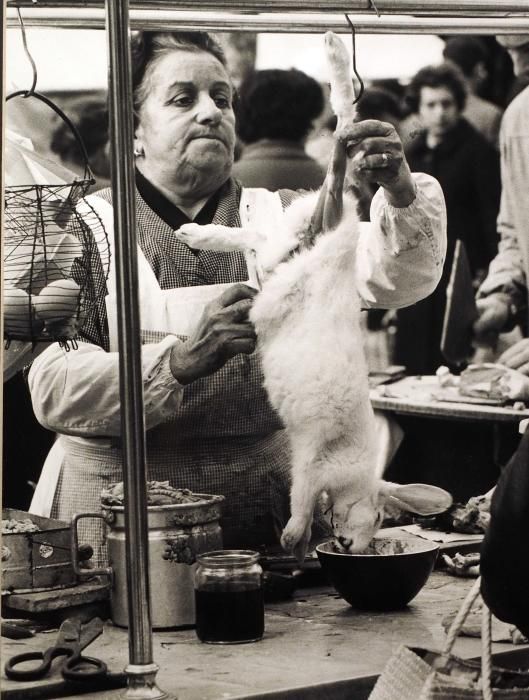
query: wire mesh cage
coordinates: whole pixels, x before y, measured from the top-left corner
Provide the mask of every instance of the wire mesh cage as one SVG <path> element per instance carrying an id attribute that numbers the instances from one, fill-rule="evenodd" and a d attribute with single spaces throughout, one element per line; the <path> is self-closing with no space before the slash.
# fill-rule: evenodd
<path id="1" fill-rule="evenodd" d="M 7 156 L 11 156 L 13 165 L 4 193 L 4 240 L 3 263 L 4 293 L 4 338 L 7 344 L 12 340 L 32 341 L 58 341 L 66 347 L 75 346 L 75 341 L 89 312 L 105 293 L 104 282 L 108 276 L 109 258 L 108 238 L 102 222 L 95 210 L 84 197 L 94 181 L 91 174 L 85 147 L 76 128 L 60 108 L 43 95 L 19 91 L 8 96 L 7 100 L 19 96 L 36 98 L 44 102 L 60 116 L 72 130 L 77 141 L 85 163 L 84 176 L 64 183 L 50 162 L 20 144 L 12 144 Z"/>

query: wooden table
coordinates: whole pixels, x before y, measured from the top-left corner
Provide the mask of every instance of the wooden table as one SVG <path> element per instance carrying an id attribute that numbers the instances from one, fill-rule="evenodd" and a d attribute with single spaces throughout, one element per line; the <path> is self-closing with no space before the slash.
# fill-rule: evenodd
<path id="1" fill-rule="evenodd" d="M 435 570 L 426 586 L 405 610 L 388 613 L 371 613 L 354 611 L 329 587 L 299 589 L 291 600 L 266 605 L 265 638 L 257 643 L 223 646 L 202 644 L 196 637 L 194 630 L 158 632 L 154 634 L 154 660 L 161 668 L 157 677 L 158 685 L 178 700 L 232 700 L 245 698 L 275 700 L 357 700 L 368 696 L 376 675 L 380 673 L 391 653 L 403 643 L 440 649 L 445 639 L 441 623 L 444 616 L 458 609 L 473 580 L 456 578 Z M 127 631 L 108 624 L 102 636 L 92 643 L 85 653 L 104 659 L 112 672 L 121 672 L 128 662 Z M 40 634 L 33 639 L 16 641 L 2 639 L 2 657 L 47 646 L 54 635 Z M 61 679 L 56 669 L 47 680 L 21 684 L 2 677 L 2 696 L 10 700 L 9 691 L 16 687 L 33 686 L 32 694 L 24 697 L 39 697 L 35 688 Z M 466 657 L 480 656 L 480 639 L 461 637 L 457 643 L 457 652 Z M 123 691 L 115 690 L 81 695 L 88 700 L 117 699 Z M 513 644 L 493 644 L 495 651 L 513 649 Z"/>
<path id="2" fill-rule="evenodd" d="M 472 399 L 455 401 L 441 400 L 435 395 L 443 395 L 447 398 L 451 397 L 449 391 L 440 389 L 439 381 L 436 376 L 411 376 L 389 384 L 382 384 L 372 389 L 370 395 L 373 408 L 408 415 L 429 417 L 442 419 L 502 422 L 516 422 L 529 418 L 529 407 L 522 410 L 516 410 L 510 405 L 487 405 Z"/>

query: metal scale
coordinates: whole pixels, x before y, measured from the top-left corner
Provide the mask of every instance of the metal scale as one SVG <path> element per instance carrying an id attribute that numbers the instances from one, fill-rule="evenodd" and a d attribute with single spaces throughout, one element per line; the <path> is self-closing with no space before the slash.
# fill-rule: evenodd
<path id="1" fill-rule="evenodd" d="M 133 134 L 129 29 L 231 31 L 260 31 L 320 33 L 330 30 L 340 33 L 350 32 L 343 13 L 357 13 L 349 16 L 358 32 L 380 33 L 453 34 L 469 33 L 478 34 L 529 33 L 528 0 L 506 0 L 499 5 L 495 0 L 414 0 L 354 0 L 347 2 L 336 0 L 265 0 L 240 3 L 229 0 L 210 0 L 200 3 L 200 12 L 196 11 L 197 4 L 191 0 L 131 0 L 132 11 L 129 18 L 129 0 L 86 0 L 82 3 L 66 0 L 7 0 L 8 8 L 24 7 L 25 26 L 62 26 L 70 28 L 106 28 L 110 66 L 110 98 L 112 179 L 116 240 L 116 264 L 119 316 L 119 339 L 125 496 L 127 505 L 125 510 L 129 627 L 128 698 L 161 698 L 167 695 L 156 686 L 155 678 L 158 668 L 153 659 L 148 571 L 148 542 L 143 395 L 139 349 L 140 345 L 134 198 Z M 8 24 L 17 20 L 14 11 L 8 10 Z"/>

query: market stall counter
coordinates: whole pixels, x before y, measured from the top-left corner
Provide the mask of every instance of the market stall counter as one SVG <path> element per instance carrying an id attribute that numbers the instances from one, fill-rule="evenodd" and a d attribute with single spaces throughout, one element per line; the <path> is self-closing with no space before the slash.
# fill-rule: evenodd
<path id="1" fill-rule="evenodd" d="M 394 612 L 361 612 L 354 610 L 328 586 L 299 588 L 290 600 L 266 604 L 264 639 L 256 643 L 225 645 L 201 644 L 193 629 L 154 632 L 154 661 L 161 667 L 157 677 L 159 687 L 180 700 L 200 700 L 277 698 L 293 700 L 334 700 L 367 698 L 377 676 L 394 650 L 401 644 L 441 649 L 446 641 L 442 621 L 459 608 L 474 579 L 456 578 L 436 569 L 426 585 L 406 609 Z M 103 660 L 112 674 L 121 673 L 129 661 L 127 631 L 107 623 L 102 634 L 83 652 Z M 9 680 L 2 674 L 2 699 L 7 700 L 65 696 L 44 694 L 46 686 L 62 681 L 58 661 L 48 677 L 27 684 Z M 54 634 L 40 634 L 29 640 L 2 640 L 3 663 L 11 656 L 25 651 L 49 647 Z M 460 636 L 454 652 L 466 658 L 480 657 L 480 639 Z M 82 694 L 88 700 L 120 698 L 124 690 L 116 689 Z M 493 653 L 509 651 L 519 655 L 529 651 L 529 647 L 515 647 L 510 643 L 494 643 Z"/>
<path id="2" fill-rule="evenodd" d="M 518 445 L 524 421 L 529 420 L 529 402 L 491 397 L 462 395 L 457 386 L 444 386 L 438 376 L 407 376 L 400 379 L 377 383 L 373 379 L 370 397 L 373 408 L 383 413 L 398 424 L 405 437 L 384 475 L 385 480 L 401 483 L 423 482 L 437 485 L 451 493 L 455 501 L 465 502 L 471 497 L 489 491 L 495 484 L 503 467 L 508 461 Z"/>

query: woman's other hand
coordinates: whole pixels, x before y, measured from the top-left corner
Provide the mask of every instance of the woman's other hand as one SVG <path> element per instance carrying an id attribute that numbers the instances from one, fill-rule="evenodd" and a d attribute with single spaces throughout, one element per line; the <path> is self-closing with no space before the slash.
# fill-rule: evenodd
<path id="1" fill-rule="evenodd" d="M 387 198 L 390 204 L 398 208 L 407 207 L 415 199 L 416 191 L 409 167 L 405 157 L 401 140 L 394 126 L 389 123 L 370 119 L 358 122 L 347 121 L 343 127 L 336 132 L 335 136 L 345 146 L 355 177 L 380 185 L 385 189 Z"/>
<path id="2" fill-rule="evenodd" d="M 494 294 L 477 300 L 476 304 L 479 315 L 473 326 L 474 341 L 477 346 L 486 347 L 494 347 L 497 342 L 499 333 L 501 333 L 506 325 L 509 317 L 509 300 L 505 295 L 499 294 Z"/>
<path id="3" fill-rule="evenodd" d="M 207 305 L 195 329 L 186 342 L 173 347 L 170 363 L 172 374 L 180 384 L 185 385 L 199 378 L 207 376 L 218 370 L 230 359 L 239 353 L 250 354 L 255 350 L 256 336 L 253 326 L 248 319 L 248 316 L 256 290 L 240 282 L 229 288 L 217 299 Z"/>

